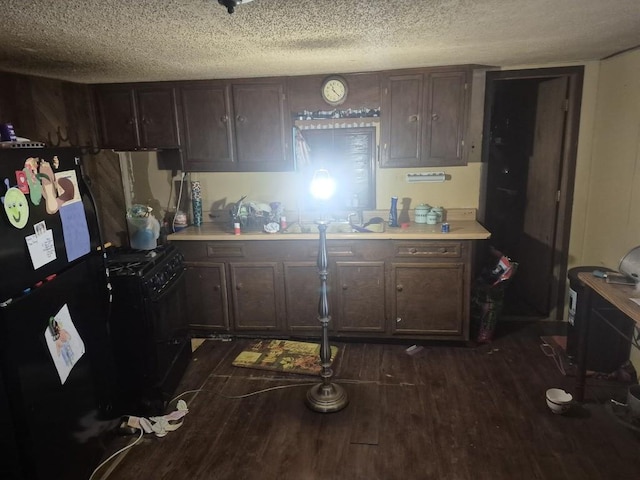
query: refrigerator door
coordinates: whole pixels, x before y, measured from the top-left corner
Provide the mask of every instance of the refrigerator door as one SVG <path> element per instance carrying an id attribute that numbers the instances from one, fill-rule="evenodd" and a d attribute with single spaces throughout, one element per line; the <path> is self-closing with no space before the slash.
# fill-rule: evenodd
<path id="1" fill-rule="evenodd" d="M 0 263 L 2 270 L 0 277 L 0 302 L 20 296 L 25 290 L 33 287 L 51 275 L 59 273 L 72 264 L 80 261 L 99 245 L 95 210 L 89 191 L 82 178 L 78 149 L 60 148 L 56 149 L 22 149 L 0 150 L 0 195 L 2 202 L 0 209 Z"/>
<path id="2" fill-rule="evenodd" d="M 113 381 L 107 333 L 108 298 L 99 278 L 105 271 L 99 269 L 100 257 L 94 256 L 70 268 L 28 295 L 0 309 L 0 333 L 4 339 L 0 344 L 2 386 L 0 386 L 0 402 L 8 405 L 2 419 L 11 422 L 7 430 L 3 429 L 2 441 L 7 451 L 12 452 L 13 465 L 8 466 L 15 471 L 17 462 L 22 473 L 18 476 L 11 476 L 11 469 L 4 478 L 51 479 L 87 479 L 103 455 L 104 433 L 115 425 L 109 414 Z M 56 340 L 51 328 L 52 318 L 56 319 L 62 333 Z"/>

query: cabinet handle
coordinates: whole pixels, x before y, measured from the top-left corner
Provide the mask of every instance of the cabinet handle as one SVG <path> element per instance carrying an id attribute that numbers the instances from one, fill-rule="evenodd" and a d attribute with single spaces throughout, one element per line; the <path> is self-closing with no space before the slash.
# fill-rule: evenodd
<path id="1" fill-rule="evenodd" d="M 244 123 L 246 119 L 244 116 L 238 115 L 236 118 L 237 122 L 240 123 Z"/>
<path id="2" fill-rule="evenodd" d="M 413 123 L 417 122 L 419 118 L 419 116 L 414 114 L 414 115 L 409 116 L 409 121 Z"/>
<path id="3" fill-rule="evenodd" d="M 242 283 L 238 283 L 237 285 L 236 283 L 236 290 L 241 290 L 243 288 L 243 284 Z"/>
<path id="4" fill-rule="evenodd" d="M 135 121 L 135 119 L 133 118 L 129 118 L 127 122 L 128 125 L 133 125 Z"/>
<path id="5" fill-rule="evenodd" d="M 397 317 L 396 319 L 396 323 L 400 323 L 402 320 L 402 318 L 401 317 Z"/>
<path id="6" fill-rule="evenodd" d="M 403 290 L 403 286 L 402 284 L 398 284 L 396 287 L 396 289 L 398 292 L 402 292 Z"/>
<path id="7" fill-rule="evenodd" d="M 412 255 L 413 254 L 417 253 L 417 249 L 415 248 L 410 248 L 409 251 Z"/>
<path id="8" fill-rule="evenodd" d="M 348 289 L 348 285 L 344 284 L 342 286 L 342 290 L 346 290 Z"/>
<path id="9" fill-rule="evenodd" d="M 145 125 L 147 125 L 151 122 L 145 117 L 142 117 L 141 123 Z"/>
<path id="10" fill-rule="evenodd" d="M 439 119 L 439 115 L 436 113 L 431 114 L 432 120 L 437 121 Z"/>
<path id="11" fill-rule="evenodd" d="M 221 286 L 219 285 L 215 285 L 214 287 L 214 291 L 219 291 L 221 290 Z"/>
<path id="12" fill-rule="evenodd" d="M 220 117 L 220 121 L 223 123 L 227 123 L 228 121 L 228 115 L 225 114 Z"/>
<path id="13" fill-rule="evenodd" d="M 446 253 L 447 251 L 448 250 L 444 247 L 442 247 L 439 249 L 439 253 Z"/>

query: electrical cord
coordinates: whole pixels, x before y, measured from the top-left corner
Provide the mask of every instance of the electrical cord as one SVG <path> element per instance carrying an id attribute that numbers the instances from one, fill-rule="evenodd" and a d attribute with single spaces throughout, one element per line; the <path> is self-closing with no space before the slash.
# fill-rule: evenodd
<path id="1" fill-rule="evenodd" d="M 224 398 L 231 399 L 241 399 L 275 390 L 312 385 L 318 382 L 306 382 L 304 383 L 300 383 L 276 386 L 251 392 L 246 394 L 230 396 L 219 393 L 220 392 L 210 391 L 213 393 Z M 139 434 L 136 440 L 123 447 L 115 452 L 97 466 L 94 470 L 88 480 L 93 480 L 95 474 L 109 462 L 122 453 L 130 449 L 140 442 L 144 435 L 144 430 L 139 428 Z M 168 402 L 169 405 L 175 402 L 184 396 L 191 393 L 196 394 L 207 390 L 203 388 L 198 388 L 200 389 L 187 390 L 179 394 Z"/>
<path id="2" fill-rule="evenodd" d="M 558 369 L 562 374 L 564 376 L 566 376 L 566 372 L 559 357 L 556 353 L 552 346 L 546 343 L 544 343 L 539 346 L 546 357 L 552 357 Z"/>
<path id="3" fill-rule="evenodd" d="M 172 223 L 172 232 L 175 233 L 175 225 L 177 214 L 179 210 L 182 197 L 184 181 L 185 180 L 186 172 L 181 172 L 181 178 L 176 207 L 176 211 L 173 218 Z"/>
<path id="4" fill-rule="evenodd" d="M 319 381 L 308 382 L 280 385 L 250 392 L 245 394 L 237 395 L 225 395 L 219 392 L 202 388 L 188 390 L 184 391 L 170 400 L 167 405 L 170 405 L 182 398 L 184 396 L 190 394 L 197 394 L 201 392 L 207 391 L 224 398 L 229 399 L 242 399 L 272 391 L 284 389 L 315 385 Z M 136 440 L 115 452 L 97 466 L 89 478 L 89 480 L 92 480 L 96 472 L 118 455 L 128 450 L 140 442 L 144 434 L 144 430 L 140 428 L 140 433 Z M 367 381 L 342 379 L 340 383 L 359 384 L 379 384 L 379 381 Z"/>
<path id="5" fill-rule="evenodd" d="M 102 462 L 96 467 L 89 478 L 89 480 L 93 480 L 94 476 L 100 469 L 114 458 L 139 443 L 143 437 L 144 431 L 141 427 L 139 430 L 139 434 L 135 441 L 132 442 L 120 449 L 115 452 Z"/>

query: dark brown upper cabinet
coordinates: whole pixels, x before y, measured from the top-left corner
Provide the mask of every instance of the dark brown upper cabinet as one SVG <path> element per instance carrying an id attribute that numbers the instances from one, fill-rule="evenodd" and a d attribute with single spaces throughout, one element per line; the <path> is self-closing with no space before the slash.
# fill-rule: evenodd
<path id="1" fill-rule="evenodd" d="M 187 83 L 179 87 L 182 108 L 183 158 L 186 171 L 241 171 L 250 172 L 285 171 L 293 169 L 292 155 L 289 151 L 291 143 L 290 121 L 285 108 L 284 83 L 278 80 L 269 79 L 262 81 L 214 81 Z"/>
<path id="2" fill-rule="evenodd" d="M 383 80 L 381 123 L 381 167 L 418 167 L 466 165 L 466 159 L 464 147 L 469 99 L 468 83 L 469 71 L 466 67 L 447 70 L 434 69 L 405 72 L 389 72 Z"/>
<path id="3" fill-rule="evenodd" d="M 232 85 L 235 134 L 238 170 L 258 172 L 263 171 L 285 171 L 293 169 L 292 152 L 290 152 L 292 134 L 290 117 L 286 108 L 284 85 L 284 81 L 271 81 L 257 82 L 247 81 Z"/>
<path id="4" fill-rule="evenodd" d="M 179 148 L 179 140 L 175 88 L 171 85 L 159 83 L 149 84 L 114 84 L 100 85 L 95 87 L 96 106 L 100 131 L 100 147 L 119 150 Z"/>
<path id="5" fill-rule="evenodd" d="M 233 136 L 233 124 L 230 97 L 230 87 L 227 83 L 218 81 L 204 81 L 202 82 L 186 82 L 179 85 L 178 90 L 181 103 L 181 122 L 183 138 L 183 154 L 184 170 L 189 171 L 237 171 L 235 159 Z"/>

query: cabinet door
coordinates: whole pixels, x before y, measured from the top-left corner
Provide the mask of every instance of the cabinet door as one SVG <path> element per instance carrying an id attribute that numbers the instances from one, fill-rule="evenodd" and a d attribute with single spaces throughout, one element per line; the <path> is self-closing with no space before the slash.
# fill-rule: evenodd
<path id="1" fill-rule="evenodd" d="M 279 83 L 233 84 L 233 102 L 237 157 L 239 169 L 243 171 L 279 171 L 292 170 L 291 155 L 288 151 L 291 133 L 285 120 L 284 89 L 283 85 Z"/>
<path id="2" fill-rule="evenodd" d="M 233 131 L 230 116 L 230 103 L 228 86 L 223 83 L 213 82 L 192 84 L 183 84 L 178 88 L 182 107 L 182 127 L 184 158 L 185 171 L 232 171 L 236 170 L 232 140 Z"/>
<path id="3" fill-rule="evenodd" d="M 96 87 L 96 104 L 101 137 L 100 147 L 114 149 L 132 149 L 138 147 L 138 126 L 136 120 L 135 95 L 132 86 L 120 85 L 118 86 L 110 86 Z"/>
<path id="4" fill-rule="evenodd" d="M 227 284 L 224 263 L 203 263 L 201 264 L 187 266 L 186 277 L 187 301 L 187 313 L 189 326 L 194 329 L 199 329 L 217 331 L 229 331 L 229 322 L 227 292 Z"/>
<path id="5" fill-rule="evenodd" d="M 463 324 L 465 293 L 464 263 L 437 263 L 392 263 L 390 271 L 389 297 L 391 303 L 392 321 L 393 334 L 448 336 L 453 337 L 464 335 Z"/>
<path id="6" fill-rule="evenodd" d="M 261 331 L 277 331 L 281 324 L 282 298 L 281 274 L 277 262 L 262 262 L 258 263 L 229 263 L 231 282 L 231 294 L 234 316 L 234 324 L 236 331 L 248 330 Z"/>
<path id="7" fill-rule="evenodd" d="M 423 81 L 423 74 L 413 74 L 409 75 L 392 75 L 388 77 L 383 93 L 382 118 L 382 150 L 381 167 L 415 167 L 420 166 L 420 153 L 422 129 Z"/>
<path id="8" fill-rule="evenodd" d="M 318 309 L 320 281 L 316 262 L 284 262 L 285 299 L 286 309 L 286 319 L 287 329 L 291 332 L 320 332 L 321 325 L 318 319 Z"/>
<path id="9" fill-rule="evenodd" d="M 432 73 L 428 77 L 427 88 L 425 96 L 426 118 L 424 123 L 425 131 L 423 137 L 422 149 L 423 165 L 430 166 L 440 166 L 461 165 L 465 163 L 463 153 L 463 145 L 466 122 L 466 90 L 467 80 L 466 71 Z"/>
<path id="10" fill-rule="evenodd" d="M 177 114 L 174 88 L 169 86 L 150 86 L 135 89 L 138 111 L 139 141 L 140 147 L 157 148 L 177 148 L 179 144 L 177 121 Z"/>
<path id="11" fill-rule="evenodd" d="M 336 329 L 341 332 L 385 332 L 384 262 L 345 262 L 337 261 L 336 266 L 335 296 L 336 306 L 332 314 Z"/>

